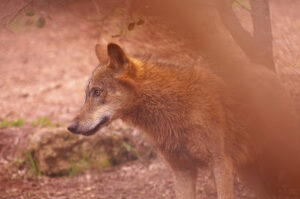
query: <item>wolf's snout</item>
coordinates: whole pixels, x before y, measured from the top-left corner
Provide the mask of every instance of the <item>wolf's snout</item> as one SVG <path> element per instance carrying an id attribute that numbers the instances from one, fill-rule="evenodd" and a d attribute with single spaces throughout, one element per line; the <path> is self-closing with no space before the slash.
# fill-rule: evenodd
<path id="1" fill-rule="evenodd" d="M 74 122 L 74 120 L 67 128 L 69 131 L 73 133 L 77 133 L 78 126 L 79 126 L 78 122 Z"/>

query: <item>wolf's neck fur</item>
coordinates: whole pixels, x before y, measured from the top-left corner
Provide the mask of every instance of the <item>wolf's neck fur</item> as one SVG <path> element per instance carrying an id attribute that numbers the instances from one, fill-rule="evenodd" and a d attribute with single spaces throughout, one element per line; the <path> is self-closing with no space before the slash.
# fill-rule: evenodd
<path id="1" fill-rule="evenodd" d="M 208 71 L 194 67 L 183 67 L 161 66 L 144 65 L 142 74 L 138 74 L 136 94 L 128 109 L 125 114 L 125 120 L 144 130 L 151 137 L 161 150 L 175 151 L 179 150 L 183 150 L 184 140 L 187 136 L 187 132 L 194 128 L 199 128 L 199 126 L 191 121 L 191 113 L 196 105 L 194 104 L 203 104 L 208 105 L 212 102 L 207 102 L 207 97 L 212 99 L 215 97 L 210 97 L 211 92 L 207 89 L 213 89 L 210 85 L 213 79 Z M 198 97 L 200 92 L 205 96 Z M 196 109 L 200 112 L 202 106 Z"/>

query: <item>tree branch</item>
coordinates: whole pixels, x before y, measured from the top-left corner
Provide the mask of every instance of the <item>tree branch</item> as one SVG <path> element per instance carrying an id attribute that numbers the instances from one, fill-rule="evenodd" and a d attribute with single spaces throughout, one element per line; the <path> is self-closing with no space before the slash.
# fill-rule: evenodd
<path id="1" fill-rule="evenodd" d="M 258 51 L 257 52 L 257 59 L 263 64 L 264 64 L 271 69 L 275 71 L 275 65 L 273 59 L 273 48 L 272 39 L 273 41 L 270 15 L 270 11 L 269 7 L 268 0 L 250 0 L 252 9 L 251 15 L 253 23 L 254 30 L 253 35 L 256 42 L 260 50 Z"/>
<path id="2" fill-rule="evenodd" d="M 252 9 L 251 13 L 254 27 L 254 31 L 253 36 L 247 31 L 243 28 L 239 20 L 235 14 L 232 9 L 232 0 L 217 0 L 217 5 L 219 12 L 221 18 L 224 24 L 231 34 L 235 41 L 251 60 L 255 63 L 262 64 L 275 72 L 275 68 L 273 59 L 272 48 L 272 36 L 270 19 L 268 2 L 265 0 L 252 0 L 251 3 Z"/>
<path id="3" fill-rule="evenodd" d="M 239 20 L 233 11 L 231 6 L 231 2 L 220 0 L 217 4 L 220 16 L 225 26 L 231 34 L 233 38 L 236 42 L 241 48 L 248 56 L 251 59 L 255 59 L 255 52 L 252 50 L 256 48 L 255 47 L 254 40 L 251 34 L 243 28 Z"/>
<path id="4" fill-rule="evenodd" d="M 7 17 L 11 16 L 12 14 L 12 17 L 8 20 L 7 24 L 9 24 L 23 11 L 29 6 L 33 3 L 34 0 L 31 0 L 26 3 L 23 3 L 22 7 L 15 12 L 16 13 L 11 13 L 2 17 L 1 19 L 0 17 L 0 21 L 6 18 Z"/>

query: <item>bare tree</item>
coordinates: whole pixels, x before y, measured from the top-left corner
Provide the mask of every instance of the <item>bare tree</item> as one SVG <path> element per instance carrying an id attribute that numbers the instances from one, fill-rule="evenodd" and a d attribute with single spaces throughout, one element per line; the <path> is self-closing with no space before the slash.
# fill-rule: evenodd
<path id="1" fill-rule="evenodd" d="M 199 11 L 201 12 L 206 10 L 204 9 L 217 10 L 220 16 L 220 18 L 226 29 L 231 35 L 234 41 L 253 63 L 264 65 L 271 70 L 275 71 L 275 67 L 273 58 L 272 31 L 271 27 L 269 3 L 268 0 L 250 0 L 251 9 L 249 11 L 251 15 L 253 26 L 253 34 L 244 29 L 239 19 L 233 10 L 232 5 L 235 0 L 214 0 L 213 3 Z M 221 53 L 215 56 L 213 54 L 218 52 L 220 43 L 222 43 L 224 39 L 219 35 L 212 34 L 212 35 L 206 33 L 209 28 L 212 33 L 218 31 L 218 27 L 208 24 L 210 20 L 202 20 L 201 17 L 204 18 L 208 16 L 202 15 L 193 19 L 189 18 L 185 18 L 185 15 L 195 3 L 194 1 L 189 1 L 183 2 L 179 0 L 170 0 L 145 2 L 137 0 L 120 0 L 121 3 L 117 3 L 118 6 L 124 6 L 123 2 L 131 2 L 135 12 L 137 7 L 142 8 L 147 4 L 151 4 L 155 7 L 161 10 L 164 5 L 168 10 L 167 14 L 171 14 L 171 18 L 177 23 L 180 22 L 185 25 L 184 29 L 195 33 L 192 38 L 201 37 L 203 38 L 197 38 L 202 41 L 201 45 L 207 45 L 204 48 L 204 54 L 210 54 L 211 60 L 215 57 L 220 57 Z M 8 23 L 10 22 L 30 5 L 32 4 L 33 0 L 30 0 L 25 3 L 16 11 L 0 18 L 0 22 L 4 18 L 9 18 Z M 100 13 L 98 2 L 92 0 L 92 2 L 95 6 L 98 13 Z M 198 3 L 200 2 L 200 8 L 204 4 L 208 4 L 209 1 L 199 0 Z M 202 22 L 206 23 L 204 28 L 199 32 L 199 26 L 202 26 Z M 103 20 L 112 13 L 110 12 L 101 19 Z M 181 15 L 180 16 L 180 12 L 185 14 Z M 177 12 L 179 8 L 181 11 Z M 164 9 L 161 13 L 165 11 Z"/>
<path id="2" fill-rule="evenodd" d="M 216 3 L 222 20 L 227 29 L 229 30 L 233 38 L 241 48 L 253 62 L 264 65 L 275 72 L 275 67 L 273 59 L 272 31 L 271 26 L 270 16 L 270 12 L 268 0 L 251 0 L 251 9 L 250 11 L 252 19 L 254 29 L 252 34 L 245 30 L 242 26 L 239 20 L 232 9 L 232 0 L 217 0 Z"/>
<path id="3" fill-rule="evenodd" d="M 231 48 L 232 52 L 227 48 L 228 44 L 226 41 L 226 32 L 230 33 L 235 43 L 236 47 L 240 48 L 243 52 L 253 63 L 265 66 L 266 67 L 275 72 L 275 67 L 273 57 L 272 32 L 271 25 L 269 4 L 268 0 L 249 0 L 249 2 L 251 9 L 246 8 L 250 13 L 253 25 L 253 31 L 252 33 L 246 30 L 242 25 L 240 20 L 234 11 L 232 4 L 237 0 L 223 0 L 205 1 L 207 0 L 189 1 L 171 0 L 157 1 L 153 0 L 150 5 L 161 12 L 155 12 L 155 14 L 160 13 L 159 17 L 161 18 L 167 19 L 167 23 L 175 24 L 176 28 L 173 28 L 176 33 L 184 30 L 185 38 L 182 33 L 177 39 L 188 41 L 190 47 L 197 47 L 202 53 L 210 59 L 216 61 L 219 59 L 218 65 L 228 61 L 228 57 L 235 54 L 235 50 Z M 135 11 L 137 7 L 142 8 L 146 3 L 136 0 L 131 0 L 135 5 L 133 11 Z M 219 19 L 215 20 L 213 15 L 216 11 L 219 16 Z"/>

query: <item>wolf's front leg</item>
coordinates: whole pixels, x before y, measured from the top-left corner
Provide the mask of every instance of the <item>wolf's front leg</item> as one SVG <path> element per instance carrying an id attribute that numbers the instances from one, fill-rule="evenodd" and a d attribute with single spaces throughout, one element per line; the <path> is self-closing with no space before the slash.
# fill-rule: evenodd
<path id="1" fill-rule="evenodd" d="M 232 163 L 230 159 L 224 156 L 220 156 L 222 157 L 215 157 L 213 163 L 213 172 L 215 180 L 216 187 L 217 189 L 218 199 L 233 199 L 233 168 Z"/>
<path id="2" fill-rule="evenodd" d="M 169 164 L 173 172 L 174 178 L 174 186 L 176 194 L 176 199 L 195 199 L 195 194 L 197 174 L 197 167 L 195 167 L 192 163 L 187 160 L 178 159 L 175 157 L 171 156 L 168 154 L 163 154 L 166 160 Z"/>
<path id="3" fill-rule="evenodd" d="M 196 185 L 197 171 L 195 170 L 189 170 L 173 169 L 175 181 L 174 183 L 175 185 L 175 190 L 177 198 L 178 199 L 195 199 L 195 191 Z"/>

